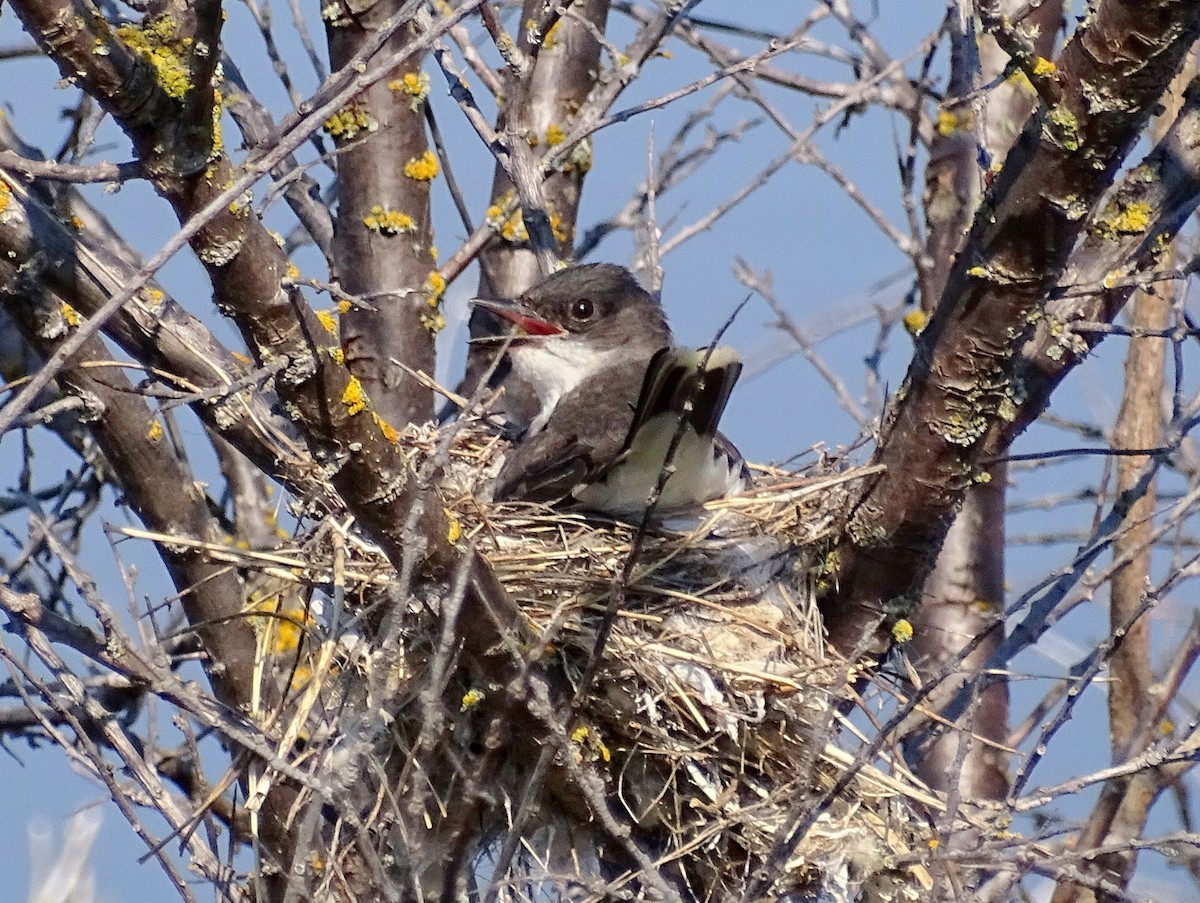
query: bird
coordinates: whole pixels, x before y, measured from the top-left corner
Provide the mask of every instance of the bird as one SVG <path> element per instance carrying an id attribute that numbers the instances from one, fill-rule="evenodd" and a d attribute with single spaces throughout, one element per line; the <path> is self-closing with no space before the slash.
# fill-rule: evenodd
<path id="1" fill-rule="evenodd" d="M 663 518 L 750 488 L 750 475 L 742 455 L 716 428 L 743 365 L 733 350 L 725 347 L 695 349 L 675 346 L 662 306 L 625 267 L 599 262 L 560 269 L 515 300 L 476 299 L 472 302 L 515 326 L 506 353 L 512 372 L 532 388 L 538 402 L 529 423 L 521 425 L 494 481 L 493 499 L 556 503 L 628 520 L 645 515 L 650 498 L 669 462 L 671 469 L 653 511 Z M 667 462 L 677 432 L 680 439 Z"/>

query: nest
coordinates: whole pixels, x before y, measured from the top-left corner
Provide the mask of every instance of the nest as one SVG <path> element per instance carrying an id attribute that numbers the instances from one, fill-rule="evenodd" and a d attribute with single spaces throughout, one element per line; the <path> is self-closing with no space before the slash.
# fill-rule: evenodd
<path id="1" fill-rule="evenodd" d="M 644 534 L 635 526 L 534 505 L 481 503 L 504 447 L 492 435 L 468 429 L 456 441 L 451 454 L 457 462 L 443 482 L 447 504 L 537 632 L 556 636 L 569 671 L 577 672 L 593 653 L 600 624 L 612 618 L 596 684 L 586 705 L 585 754 L 607 765 L 626 811 L 642 826 L 651 821 L 664 838 L 659 861 L 681 857 L 696 899 L 743 899 L 752 866 L 768 863 L 799 813 L 848 776 L 848 785 L 819 815 L 761 890 L 769 896 L 804 894 L 831 899 L 909 899 L 931 886 L 924 868 L 894 869 L 896 857 L 927 847 L 929 810 L 939 802 L 900 762 L 864 766 L 832 741 L 844 725 L 837 706 L 845 700 L 852 668 L 826 649 L 814 595 L 826 569 L 828 544 L 859 481 L 877 472 L 872 466 L 837 470 L 820 461 L 802 475 L 758 466 L 751 491 L 710 503 L 693 517 L 667 522 Z"/>
<path id="2" fill-rule="evenodd" d="M 500 899 L 595 898 L 598 894 L 640 897 L 653 882 L 629 868 L 617 879 L 602 865 L 613 844 L 569 796 L 580 768 L 597 779 L 610 806 L 672 883 L 698 900 L 740 899 L 753 886 L 762 898 L 912 900 L 931 886 L 920 855 L 928 851 L 929 823 L 941 803 L 898 762 L 878 757 L 864 765 L 837 741 L 853 730 L 840 714 L 852 670 L 825 649 L 814 598 L 827 554 L 826 545 L 857 482 L 875 471 L 814 466 L 803 476 L 759 467 L 752 491 L 710 504 L 695 516 L 640 532 L 636 527 L 530 504 L 493 504 L 484 501 L 504 443 L 479 423 L 459 424 L 447 450 L 433 428 L 410 430 L 402 440 L 415 468 L 426 473 L 440 460 L 435 485 L 456 529 L 482 552 L 555 664 L 574 688 L 589 680 L 569 733 L 574 772 L 532 804 L 519 849 Z M 423 736 L 430 714 L 417 702 L 442 638 L 438 593 L 403 600 L 399 641 L 386 653 L 387 682 L 377 653 L 347 652 L 346 634 L 331 637 L 328 613 L 314 617 L 312 599 L 339 582 L 351 609 L 395 588 L 395 574 L 378 550 L 332 516 L 303 535 L 295 549 L 260 553 L 213 550 L 259 576 L 250 608 L 284 615 L 264 629 L 264 651 L 278 658 L 288 618 L 322 640 L 285 678 L 307 703 L 293 710 L 293 736 L 337 736 L 347 672 L 401 688 L 389 740 L 411 745 L 403 755 L 438 756 Z M 516 753 L 498 771 L 491 806 L 468 868 L 472 882 L 486 882 L 532 767 Z M 452 733 L 480 738 L 485 727 L 472 721 L 474 705 L 487 694 L 462 679 L 443 691 Z M 432 788 L 425 821 L 431 825 L 453 808 L 456 790 L 448 778 Z M 780 845 L 801 819 L 805 829 L 786 847 Z M 602 657 L 592 661 L 603 631 Z M 526 752 L 535 757 L 540 737 Z"/>

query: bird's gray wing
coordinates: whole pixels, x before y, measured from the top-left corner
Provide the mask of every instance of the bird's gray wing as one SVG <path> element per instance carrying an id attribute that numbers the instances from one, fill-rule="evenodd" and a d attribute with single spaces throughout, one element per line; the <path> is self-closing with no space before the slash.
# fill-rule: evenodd
<path id="1" fill-rule="evenodd" d="M 494 484 L 493 498 L 497 500 L 514 499 L 544 502 L 555 502 L 567 497 L 576 486 L 593 481 L 623 449 L 633 412 L 628 403 L 619 400 L 624 393 L 616 391 L 597 399 L 595 392 L 577 390 L 561 399 L 547 428 L 514 444 L 508 452 Z"/>
<path id="2" fill-rule="evenodd" d="M 544 431 L 513 446 L 507 453 L 494 485 L 493 498 L 498 501 L 515 499 L 551 503 L 566 497 L 576 485 L 586 481 L 588 473 L 593 469 L 587 448 L 573 435 Z"/>
<path id="3" fill-rule="evenodd" d="M 742 364 L 733 350 L 727 347 L 715 348 L 710 355 L 707 349 L 692 349 L 681 346 L 661 349 L 651 361 L 645 377 L 629 434 L 630 440 L 645 422 L 666 413 L 683 416 L 686 402 L 691 400 L 692 410 L 686 416 L 690 426 L 701 436 L 714 436 L 717 432 L 717 426 L 742 369 Z"/>

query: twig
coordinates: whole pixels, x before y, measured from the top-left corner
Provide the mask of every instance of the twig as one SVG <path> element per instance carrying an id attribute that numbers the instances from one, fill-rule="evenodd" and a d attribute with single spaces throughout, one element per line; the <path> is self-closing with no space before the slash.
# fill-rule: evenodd
<path id="1" fill-rule="evenodd" d="M 51 161 L 34 160 L 22 156 L 11 150 L 0 151 L 0 168 L 19 173 L 25 176 L 79 184 L 102 183 L 119 183 L 146 177 L 140 161 L 131 161 L 117 164 L 99 163 L 81 166 Z"/>

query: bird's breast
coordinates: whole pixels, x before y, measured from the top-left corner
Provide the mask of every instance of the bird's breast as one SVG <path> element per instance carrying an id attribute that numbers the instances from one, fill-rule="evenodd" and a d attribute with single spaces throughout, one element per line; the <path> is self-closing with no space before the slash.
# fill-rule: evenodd
<path id="1" fill-rule="evenodd" d="M 552 337 L 536 343 L 530 343 L 509 352 L 513 371 L 531 387 L 539 399 L 541 409 L 530 425 L 529 434 L 536 434 L 544 428 L 562 398 L 590 381 L 597 381 L 597 392 L 603 392 L 603 379 L 598 379 L 601 373 L 611 367 L 633 367 L 636 361 L 628 360 L 622 349 L 594 349 L 567 337 Z"/>

